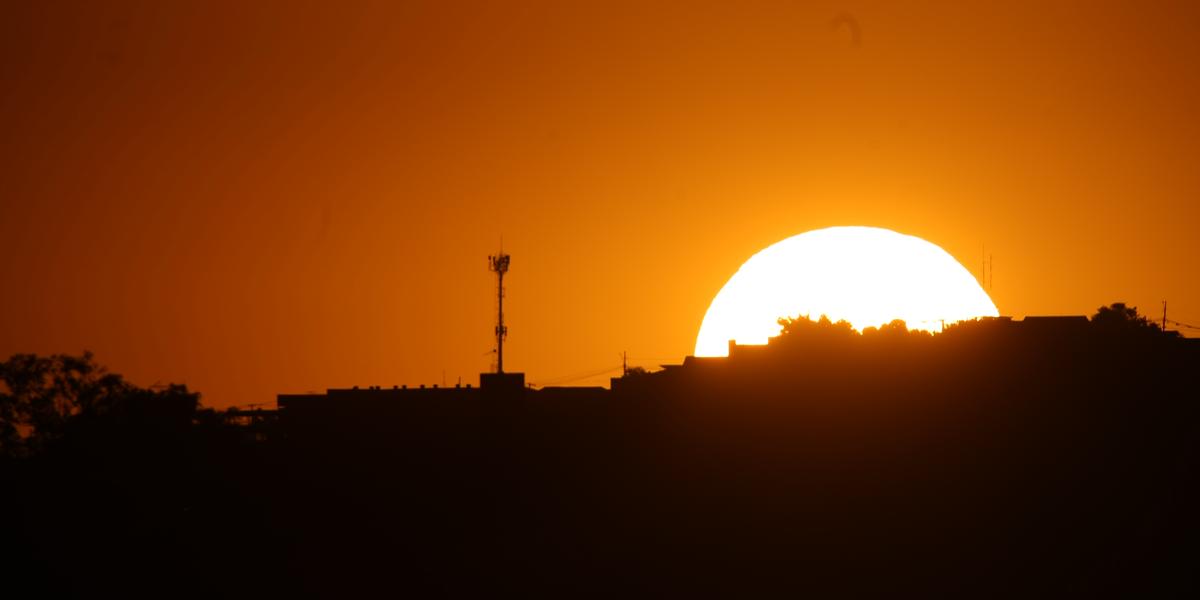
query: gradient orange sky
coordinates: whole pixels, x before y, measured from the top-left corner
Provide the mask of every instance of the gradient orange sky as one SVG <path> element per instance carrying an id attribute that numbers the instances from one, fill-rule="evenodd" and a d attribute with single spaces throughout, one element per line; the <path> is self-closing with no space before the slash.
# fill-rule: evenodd
<path id="1" fill-rule="evenodd" d="M 995 258 L 993 299 L 1003 314 L 1091 314 L 1099 304 L 1125 300 L 1157 318 L 1166 298 L 1173 319 L 1200 324 L 1200 117 L 1200 4 L 1179 3 L 750 2 L 653 4 L 646 2 L 451 3 L 204 2 L 13 2 L 0 6 L 0 354 L 95 351 L 100 362 L 140 383 L 185 382 L 215 406 L 273 402 L 274 394 L 332 387 L 475 381 L 491 362 L 494 281 L 485 264 L 501 238 L 511 255 L 506 365 L 539 384 L 620 364 L 620 351 L 649 366 L 688 355 L 709 302 L 742 261 L 767 245 L 806 230 L 849 223 L 890 228 L 935 242 L 977 272 L 983 244 Z M 862 43 L 830 21 L 844 12 L 859 23 Z"/>

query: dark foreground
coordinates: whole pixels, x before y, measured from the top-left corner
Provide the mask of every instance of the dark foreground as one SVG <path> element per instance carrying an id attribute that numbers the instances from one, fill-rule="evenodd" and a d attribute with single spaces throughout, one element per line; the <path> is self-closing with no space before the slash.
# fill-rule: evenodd
<path id="1" fill-rule="evenodd" d="M 210 419 L 97 418 L 30 458 L 7 461 L 3 470 L 6 586 L 31 587 L 46 596 L 151 593 L 167 596 L 491 596 L 503 593 L 567 597 L 585 595 L 843 596 L 924 594 L 1193 597 L 1200 593 L 1200 466 L 1197 350 L 1191 342 L 1142 331 L 1017 332 L 995 325 L 930 337 L 896 334 L 865 342 L 829 328 L 777 339 L 766 353 L 626 378 L 617 392 L 601 394 L 480 394 L 454 402 L 377 400 L 281 415 L 278 424 L 254 430 Z"/>

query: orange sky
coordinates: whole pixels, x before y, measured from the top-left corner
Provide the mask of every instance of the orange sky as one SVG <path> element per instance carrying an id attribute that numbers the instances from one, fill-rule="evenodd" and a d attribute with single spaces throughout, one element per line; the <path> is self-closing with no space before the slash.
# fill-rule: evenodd
<path id="1" fill-rule="evenodd" d="M 1157 317 L 1166 298 L 1174 319 L 1200 324 L 1200 117 L 1200 4 L 1045 3 L 739 2 L 653 6 L 647 2 L 448 3 L 205 2 L 25 2 L 0 6 L 0 354 L 94 351 L 100 361 L 142 385 L 177 380 L 201 391 L 210 406 L 273 402 L 273 394 L 358 385 L 473 382 L 490 363 L 494 281 L 485 266 L 501 237 L 511 255 L 506 365 L 537 383 L 620 364 L 621 350 L 648 366 L 689 354 L 707 304 L 744 259 L 773 242 L 813 228 L 843 224 L 878 225 L 930 239 L 976 271 L 983 243 L 995 260 L 993 299 L 1003 314 L 1090 314 L 1099 304 L 1124 300 Z M 829 22 L 844 10 L 860 23 L 861 45 Z"/>

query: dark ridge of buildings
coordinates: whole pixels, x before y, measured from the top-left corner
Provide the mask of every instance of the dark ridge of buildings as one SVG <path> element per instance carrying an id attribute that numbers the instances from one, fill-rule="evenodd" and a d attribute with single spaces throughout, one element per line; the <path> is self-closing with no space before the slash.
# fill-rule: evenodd
<path id="1" fill-rule="evenodd" d="M 528 387 L 521 373 L 483 374 L 478 386 L 332 389 L 322 394 L 280 395 L 276 437 L 265 445 L 271 514 L 281 530 L 289 576 L 305 583 L 331 572 L 328 588 L 342 593 L 347 580 L 394 586 L 398 571 L 421 597 L 474 597 L 502 590 L 532 596 L 709 595 L 731 596 L 975 597 L 983 588 L 1008 598 L 1034 589 L 1062 597 L 1092 597 L 1111 589 L 1116 597 L 1195 597 L 1195 551 L 1199 545 L 1200 454 L 1196 453 L 1200 416 L 1191 379 L 1200 364 L 1200 345 L 1136 323 L 1114 329 L 1078 316 L 1019 319 L 996 318 L 958 325 L 935 337 L 886 329 L 861 337 L 834 326 L 796 329 L 761 346 L 732 344 L 728 358 L 691 357 L 653 372 L 632 371 L 612 379 L 611 387 Z M 1192 594 L 1163 594 L 1180 581 Z"/>
<path id="2" fill-rule="evenodd" d="M 481 373 L 479 386 L 459 385 L 452 387 L 427 386 L 357 387 L 346 389 L 330 389 L 324 394 L 281 394 L 276 397 L 279 413 L 300 419 L 310 416 L 327 419 L 353 415 L 412 414 L 416 406 L 432 402 L 458 405 L 464 409 L 486 402 L 525 400 L 531 402 L 557 401 L 568 402 L 590 402 L 642 395 L 649 391 L 699 378 L 715 376 L 740 367 L 768 361 L 780 341 L 777 336 L 765 344 L 742 345 L 730 340 L 728 357 L 685 357 L 681 364 L 664 364 L 659 371 L 630 373 L 610 378 L 610 388 L 554 386 L 538 388 L 526 385 L 524 373 Z M 1096 334 L 1088 328 L 1091 323 L 1087 316 L 1028 316 L 1021 320 L 1006 317 L 982 318 L 974 325 L 991 329 L 995 334 L 1024 343 L 1046 346 L 1065 343 L 1075 343 L 1082 337 Z M 1200 355 L 1200 339 L 1176 338 L 1176 342 Z"/>

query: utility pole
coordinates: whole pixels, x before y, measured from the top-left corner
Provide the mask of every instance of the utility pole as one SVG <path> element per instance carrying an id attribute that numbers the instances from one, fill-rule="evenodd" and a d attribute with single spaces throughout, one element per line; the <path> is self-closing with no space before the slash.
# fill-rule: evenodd
<path id="1" fill-rule="evenodd" d="M 1167 301 L 1163 299 L 1162 303 L 1163 307 L 1162 326 L 1162 331 L 1165 332 L 1167 323 Z"/>

